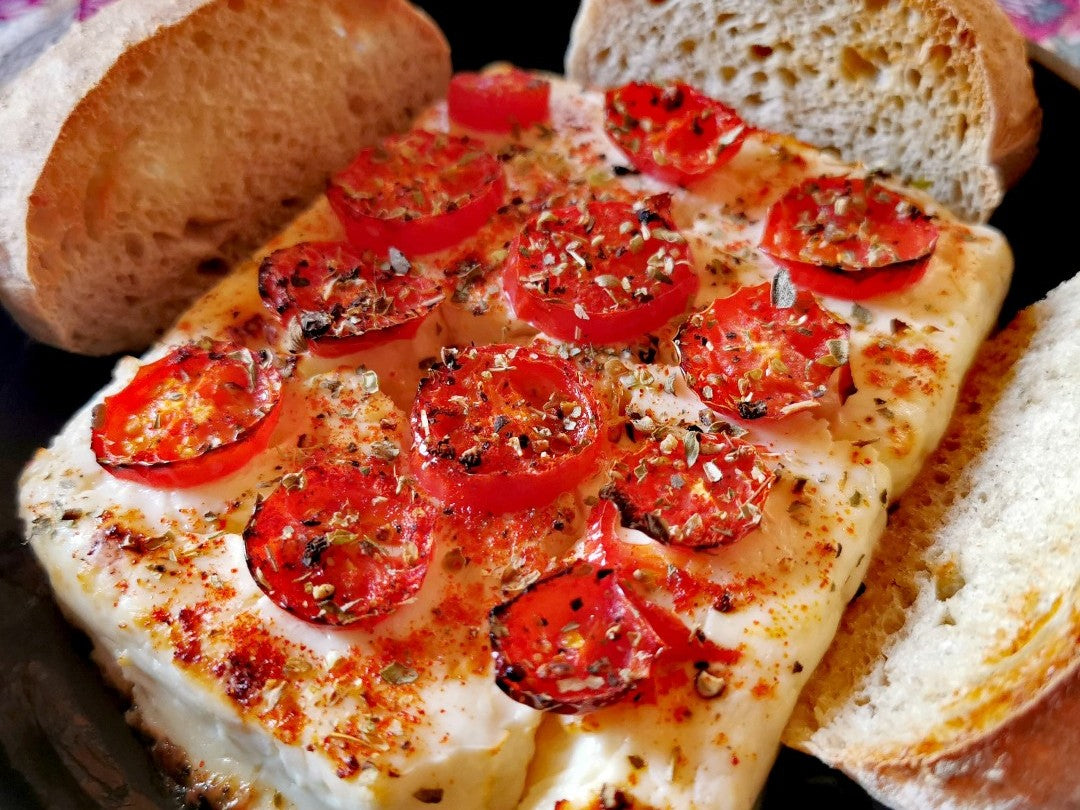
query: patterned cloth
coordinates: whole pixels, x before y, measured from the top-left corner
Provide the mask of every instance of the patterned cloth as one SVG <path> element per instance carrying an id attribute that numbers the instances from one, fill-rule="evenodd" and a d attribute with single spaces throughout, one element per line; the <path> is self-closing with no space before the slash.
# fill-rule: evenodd
<path id="1" fill-rule="evenodd" d="M 1016 26 L 1026 38 L 1059 56 L 1066 61 L 1080 68 L 1080 0 L 999 0 L 1000 4 Z"/>
<path id="2" fill-rule="evenodd" d="M 112 0 L 0 0 L 0 87 L 20 73 L 41 52 L 60 37 L 74 22 L 86 19 Z"/>
<path id="3" fill-rule="evenodd" d="M 50 5 L 55 5 L 45 0 L 0 0 L 0 23 L 19 17 L 36 7 Z M 84 20 L 112 0 L 79 0 L 76 13 L 76 19 Z"/>

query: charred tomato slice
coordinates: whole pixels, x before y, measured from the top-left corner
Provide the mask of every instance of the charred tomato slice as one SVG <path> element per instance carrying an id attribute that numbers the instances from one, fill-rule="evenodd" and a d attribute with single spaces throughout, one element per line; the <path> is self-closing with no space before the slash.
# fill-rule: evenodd
<path id="1" fill-rule="evenodd" d="M 760 248 L 789 271 L 795 285 L 823 294 L 854 300 L 860 300 L 905 288 L 919 280 L 925 272 L 940 233 L 932 219 L 910 200 L 870 178 L 818 177 L 805 180 L 769 208 Z"/>
<path id="2" fill-rule="evenodd" d="M 635 203 L 593 201 L 582 207 L 571 206 L 543 212 L 532 219 L 512 242 L 503 270 L 503 285 L 517 316 L 556 338 L 581 343 L 609 343 L 627 341 L 659 327 L 684 310 L 698 286 L 685 238 L 679 233 L 670 216 L 670 197 L 661 194 Z"/>
<path id="3" fill-rule="evenodd" d="M 664 649 L 660 655 L 661 662 L 675 664 L 691 661 L 696 664 L 731 663 L 738 659 L 739 652 L 724 648 L 709 640 L 699 631 L 691 630 L 675 611 L 681 601 L 708 592 L 711 582 L 701 580 L 702 573 L 688 570 L 697 554 L 693 550 L 673 548 L 654 541 L 643 544 L 625 542 L 619 533 L 620 513 L 611 501 L 601 500 L 589 514 L 582 559 L 597 569 L 613 571 L 624 592 L 662 641 Z M 666 608 L 658 597 L 662 597 L 669 604 Z"/>
<path id="4" fill-rule="evenodd" d="M 461 72 L 452 76 L 447 97 L 448 109 L 451 120 L 458 124 L 480 131 L 495 132 L 506 132 L 549 121 L 550 82 L 540 77 L 521 70 L 511 68 L 482 73 Z"/>
<path id="5" fill-rule="evenodd" d="M 606 91 L 606 128 L 609 135 L 626 154 L 637 168 L 649 175 L 676 185 L 686 185 L 708 174 L 731 160 L 740 149 L 749 128 L 733 109 L 684 83 L 662 86 L 639 81 Z"/>
<path id="6" fill-rule="evenodd" d="M 681 366 L 690 384 L 706 404 L 725 415 L 741 419 L 780 419 L 796 411 L 810 408 L 828 392 L 829 380 L 838 368 L 847 368 L 849 327 L 824 310 L 812 293 L 792 290 L 791 300 L 773 304 L 773 286 L 766 284 L 742 288 L 730 297 L 718 299 L 708 308 L 691 316 L 681 329 L 677 339 Z"/>
<path id="7" fill-rule="evenodd" d="M 387 615 L 411 599 L 420 588 L 431 561 L 435 508 L 401 481 L 392 463 L 367 457 L 362 460 L 317 461 L 284 477 L 277 489 L 258 505 L 244 532 L 248 566 L 259 587 L 276 604 L 306 621 L 331 625 L 346 625 Z"/>
<path id="8" fill-rule="evenodd" d="M 442 283 L 417 273 L 406 256 L 394 247 L 386 259 L 378 262 L 370 252 L 362 254 L 342 242 L 303 242 L 273 252 L 262 261 L 259 273 L 259 292 L 264 301 L 287 325 L 296 328 L 307 341 L 312 353 L 324 357 L 336 357 L 413 336 L 423 321 L 445 298 Z"/>
<path id="9" fill-rule="evenodd" d="M 595 393 L 571 362 L 516 346 L 494 345 L 460 351 L 445 365 L 437 366 L 422 382 L 410 417 L 413 436 L 412 469 L 421 487 L 437 499 L 466 508 L 500 513 L 540 506 L 574 487 L 598 468 L 603 438 Z"/>
<path id="10" fill-rule="evenodd" d="M 496 660 L 496 681 L 500 688 L 515 700 L 533 708 L 561 713 L 583 713 L 608 705 L 627 695 L 651 674 L 654 661 L 664 647 L 661 640 L 633 603 L 629 600 L 610 569 L 598 569 L 585 563 L 535 583 L 514 599 L 496 607 L 490 612 L 491 640 Z"/>
<path id="11" fill-rule="evenodd" d="M 392 246 L 410 255 L 434 252 L 455 245 L 480 229 L 502 204 L 507 182 L 501 165 L 479 141 L 463 136 L 414 130 L 361 151 L 350 165 L 332 179 L 326 195 L 353 245 L 385 254 Z"/>
<path id="12" fill-rule="evenodd" d="M 197 486 L 235 472 L 266 447 L 280 414 L 282 379 L 269 354 L 260 354 L 230 342 L 209 340 L 177 347 L 161 358 L 140 368 L 126 388 L 109 397 L 95 411 L 90 445 L 99 464 L 113 476 L 160 488 L 177 488 Z"/>
<path id="13" fill-rule="evenodd" d="M 776 478 L 755 446 L 727 434 L 704 434 L 687 430 L 680 440 L 671 432 L 661 440 L 647 438 L 615 463 L 610 473 L 611 482 L 601 490 L 601 496 L 617 504 L 623 526 L 640 530 L 660 542 L 692 548 L 707 548 L 734 543 L 754 529 L 761 520 L 762 508 Z"/>

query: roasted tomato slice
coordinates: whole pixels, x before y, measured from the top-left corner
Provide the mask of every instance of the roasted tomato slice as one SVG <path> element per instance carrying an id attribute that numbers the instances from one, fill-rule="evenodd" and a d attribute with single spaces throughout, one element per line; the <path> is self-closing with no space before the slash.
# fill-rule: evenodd
<path id="1" fill-rule="evenodd" d="M 511 244 L 503 273 L 503 285 L 518 317 L 556 338 L 581 343 L 608 343 L 628 341 L 660 326 L 684 311 L 699 282 L 691 266 L 687 243 L 670 218 L 670 198 L 663 194 L 636 203 L 591 201 L 584 207 L 571 206 L 544 212 L 533 218 Z"/>
<path id="2" fill-rule="evenodd" d="M 940 233 L 934 221 L 911 201 L 869 178 L 817 177 L 802 182 L 769 208 L 760 248 L 789 270 L 794 284 L 822 294 L 854 300 L 860 300 L 905 288 L 919 280 L 925 272 Z"/>
<path id="3" fill-rule="evenodd" d="M 259 273 L 259 292 L 265 303 L 289 326 L 294 325 L 308 342 L 311 352 L 322 357 L 336 357 L 415 335 L 422 322 L 445 297 L 442 284 L 415 272 L 409 260 L 397 249 L 391 249 L 388 260 L 376 261 L 371 253 L 361 254 L 346 244 L 333 242 L 304 242 L 275 251 L 263 260 Z"/>
<path id="4" fill-rule="evenodd" d="M 753 445 L 727 434 L 704 434 L 687 430 L 680 440 L 671 432 L 661 440 L 647 438 L 612 467 L 610 483 L 601 490 L 601 496 L 617 504 L 624 527 L 637 529 L 661 542 L 693 548 L 707 548 L 734 543 L 754 529 L 760 521 L 764 503 L 775 480 L 764 459 Z"/>
<path id="5" fill-rule="evenodd" d="M 506 183 L 502 165 L 477 141 L 468 137 L 414 130 L 361 151 L 352 164 L 332 179 L 326 195 L 352 244 L 384 254 L 393 246 L 410 255 L 434 252 L 455 245 L 481 228 L 504 201 Z"/>
<path id="6" fill-rule="evenodd" d="M 317 462 L 284 477 L 278 488 L 258 504 L 244 532 L 248 566 L 257 584 L 276 604 L 307 621 L 340 626 L 387 615 L 412 598 L 423 583 L 432 555 L 435 508 L 409 487 L 402 487 L 392 463 L 377 458 Z"/>
<path id="7" fill-rule="evenodd" d="M 741 289 L 730 297 L 718 299 L 708 308 L 691 316 L 681 329 L 677 339 L 681 366 L 691 386 L 708 405 L 721 413 L 742 419 L 777 419 L 812 406 L 828 392 L 828 383 L 836 369 L 848 366 L 848 327 L 823 309 L 811 292 L 791 290 L 790 306 L 773 305 L 771 285 L 765 284 Z"/>
<path id="8" fill-rule="evenodd" d="M 572 363 L 515 346 L 495 345 L 461 351 L 445 365 L 435 367 L 422 382 L 410 417 L 414 439 L 412 469 L 420 485 L 433 496 L 451 504 L 494 513 L 510 512 L 542 505 L 575 486 L 599 467 L 602 435 L 595 395 Z"/>
<path id="9" fill-rule="evenodd" d="M 638 81 L 606 91 L 606 128 L 609 135 L 638 169 L 654 177 L 676 185 L 686 185 L 725 164 L 735 156 L 744 141 L 748 127 L 733 109 L 684 83 L 661 86 Z"/>
<path id="10" fill-rule="evenodd" d="M 625 542 L 618 534 L 620 515 L 615 505 L 607 500 L 601 500 L 589 515 L 582 559 L 597 569 L 612 569 L 626 594 L 662 641 L 664 648 L 660 660 L 671 663 L 692 662 L 732 662 L 738 658 L 738 651 L 723 648 L 710 641 L 699 632 L 691 631 L 683 620 L 670 608 L 661 606 L 656 597 L 662 593 L 674 604 L 687 597 L 708 592 L 712 583 L 699 581 L 700 572 L 696 575 L 687 570 L 685 555 L 694 553 L 686 550 L 673 550 L 658 543 L 637 544 Z"/>
<path id="11" fill-rule="evenodd" d="M 537 582 L 511 601 L 495 607 L 490 614 L 492 646 L 496 657 L 496 682 L 512 699 L 534 708 L 562 713 L 588 712 L 617 701 L 649 677 L 654 661 L 664 647 L 659 637 L 618 584 L 612 570 L 584 564 Z"/>
<path id="12" fill-rule="evenodd" d="M 95 411 L 90 445 L 99 464 L 114 476 L 161 488 L 193 487 L 233 473 L 266 447 L 280 414 L 282 379 L 269 356 L 225 341 L 207 341 L 179 346 L 158 360 L 140 368 L 126 388 L 107 398 Z"/>
<path id="13" fill-rule="evenodd" d="M 456 123 L 479 131 L 506 132 L 549 121 L 550 83 L 544 78 L 513 68 L 482 73 L 461 72 L 454 75 L 449 86 L 447 99 L 450 118 Z"/>

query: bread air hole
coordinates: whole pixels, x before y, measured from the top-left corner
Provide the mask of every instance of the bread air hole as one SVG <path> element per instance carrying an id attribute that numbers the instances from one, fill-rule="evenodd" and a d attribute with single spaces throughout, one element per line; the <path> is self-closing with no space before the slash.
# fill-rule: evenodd
<path id="1" fill-rule="evenodd" d="M 845 80 L 852 82 L 875 80 L 879 74 L 879 68 L 855 48 L 851 46 L 845 46 L 841 51 L 840 61 L 841 75 Z"/>
<path id="2" fill-rule="evenodd" d="M 232 221 L 228 218 L 207 218 L 189 217 L 185 222 L 182 233 L 184 239 L 212 241 L 217 241 L 220 230 Z"/>
<path id="3" fill-rule="evenodd" d="M 919 594 L 919 587 L 917 582 L 905 579 L 895 582 L 896 595 L 898 602 L 905 612 L 914 604 Z"/>
<path id="4" fill-rule="evenodd" d="M 679 50 L 686 55 L 692 55 L 697 48 L 698 44 L 696 40 L 687 38 L 681 41 L 678 45 Z"/>
<path id="5" fill-rule="evenodd" d="M 943 44 L 937 44 L 931 47 L 928 57 L 928 61 L 931 67 L 938 71 L 942 71 L 948 62 L 953 50 L 949 45 Z"/>
<path id="6" fill-rule="evenodd" d="M 134 88 L 143 85 L 149 77 L 147 71 L 140 69 L 132 69 L 127 75 L 127 81 L 128 85 Z"/>
<path id="7" fill-rule="evenodd" d="M 945 601 L 951 598 L 965 586 L 966 581 L 955 561 L 949 559 L 934 571 L 935 595 L 938 601 Z"/>
<path id="8" fill-rule="evenodd" d="M 221 257 L 215 256 L 204 259 L 196 265 L 196 271 L 199 275 L 216 276 L 221 276 L 226 274 L 229 269 L 228 263 Z"/>
<path id="9" fill-rule="evenodd" d="M 764 61 L 775 52 L 771 46 L 755 44 L 750 46 L 749 53 L 751 60 L 758 61 Z"/>
<path id="10" fill-rule="evenodd" d="M 204 53 L 209 53 L 213 47 L 214 43 L 213 37 L 206 31 L 200 30 L 195 32 L 191 39 L 197 49 Z"/>
<path id="11" fill-rule="evenodd" d="M 880 11 L 888 5 L 892 0 L 865 0 L 864 5 L 865 9 L 869 12 L 875 13 Z"/>
<path id="12" fill-rule="evenodd" d="M 796 74 L 791 69 L 784 67 L 782 67 L 776 70 L 776 75 L 783 84 L 788 87 L 794 87 L 797 83 L 798 79 Z"/>
<path id="13" fill-rule="evenodd" d="M 129 259 L 134 263 L 139 263 L 143 258 L 145 254 L 145 247 L 143 241 L 139 235 L 129 233 L 124 236 L 124 250 Z"/>
<path id="14" fill-rule="evenodd" d="M 953 132 L 957 140 L 963 141 L 969 128 L 969 122 L 967 116 L 962 113 L 957 113 L 952 116 L 952 121 L 951 121 Z"/>

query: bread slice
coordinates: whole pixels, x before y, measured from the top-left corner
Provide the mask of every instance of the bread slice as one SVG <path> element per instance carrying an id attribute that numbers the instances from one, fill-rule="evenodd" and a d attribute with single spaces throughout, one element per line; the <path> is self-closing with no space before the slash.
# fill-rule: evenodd
<path id="1" fill-rule="evenodd" d="M 964 219 L 984 222 L 1001 200 L 1004 187 L 1018 177 L 1033 159 L 1041 119 L 1022 39 L 993 0 L 779 0 L 767 3 L 747 0 L 584 0 L 575 23 L 565 66 L 569 77 L 590 85 L 609 86 L 632 80 L 685 79 L 733 105 L 751 124 L 792 134 L 817 146 L 838 148 L 843 158 L 890 170 L 921 186 Z"/>
<path id="2" fill-rule="evenodd" d="M 322 188 L 329 172 L 342 166 L 364 144 L 408 124 L 415 113 L 445 92 L 450 72 L 449 47 L 433 21 L 403 0 L 120 0 L 71 30 L 0 95 L 0 132 L 4 132 L 5 158 L 0 167 L 0 297 L 24 328 L 40 340 L 72 351 L 101 354 L 144 347 L 233 261 L 242 258 L 294 216 Z"/>
<path id="3" fill-rule="evenodd" d="M 1080 440 L 1080 278 L 1066 282 L 984 346 L 945 439 L 895 513 L 865 581 L 865 592 L 849 607 L 837 639 L 804 692 L 786 734 L 786 741 L 851 774 L 884 803 L 896 808 L 1080 808 L 1080 590 L 1080 480 L 1075 472 Z"/>

